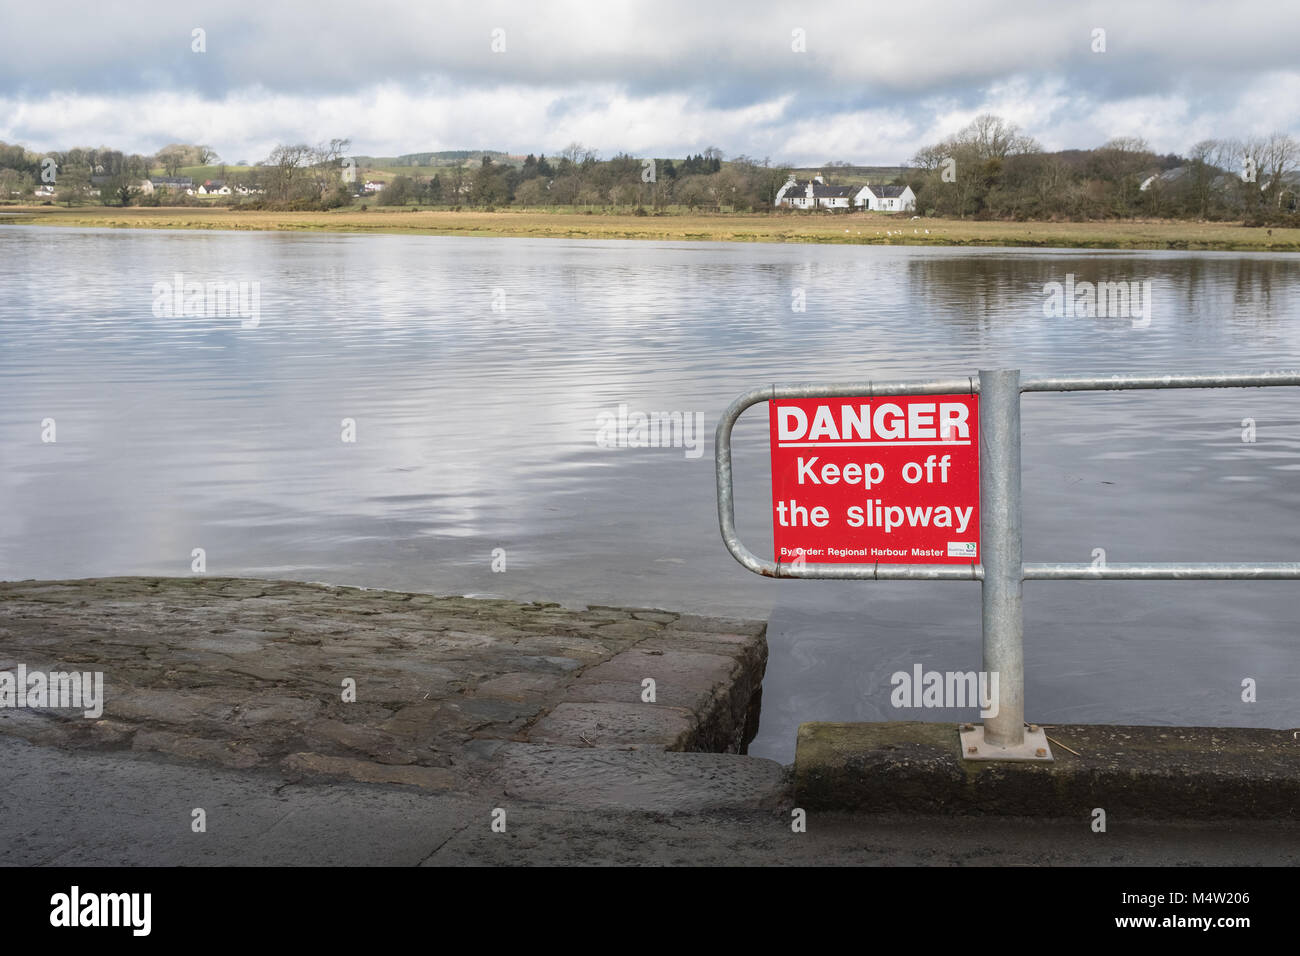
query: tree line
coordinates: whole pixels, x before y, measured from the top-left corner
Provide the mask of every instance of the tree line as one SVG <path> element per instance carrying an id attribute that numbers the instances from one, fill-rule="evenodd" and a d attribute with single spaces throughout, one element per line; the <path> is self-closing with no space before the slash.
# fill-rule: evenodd
<path id="1" fill-rule="evenodd" d="M 1016 125 L 987 113 L 946 139 L 918 150 L 892 183 L 911 186 L 917 197 L 916 213 L 937 217 L 1024 220 L 1086 220 L 1141 217 L 1288 223 L 1297 220 L 1297 196 L 1300 192 L 1300 144 L 1282 132 L 1246 139 L 1207 139 L 1194 145 L 1187 156 L 1154 153 L 1140 137 L 1117 137 L 1094 149 L 1048 152 Z M 670 208 L 743 212 L 773 211 L 776 195 L 791 176 L 791 167 L 740 155 L 726 159 L 716 146 L 681 159 L 635 157 L 624 152 L 603 160 L 595 150 L 574 142 L 553 156 L 529 154 L 521 164 L 499 161 L 486 153 L 428 175 L 386 174 L 383 190 L 367 199 L 347 138 L 317 144 L 281 144 L 255 166 L 221 167 L 217 178 L 256 189 L 257 197 L 230 197 L 230 205 L 299 209 L 333 208 L 367 200 L 384 206 L 435 205 L 457 208 L 580 207 L 656 212 Z M 106 204 L 197 202 L 183 195 L 149 196 L 136 187 L 159 167 L 172 177 L 182 168 L 213 164 L 218 155 L 208 146 L 173 144 L 148 157 L 104 148 L 34 154 L 17 145 L 0 144 L 0 198 L 29 196 L 42 181 L 42 163 L 57 163 L 58 201 L 84 201 L 93 182 Z M 845 163 L 833 162 L 824 165 L 830 180 Z"/>
<path id="2" fill-rule="evenodd" d="M 596 151 L 574 142 L 554 157 L 529 154 L 520 166 L 497 162 L 485 154 L 476 167 L 453 167 L 427 177 L 398 175 L 385 185 L 377 200 L 382 205 L 431 204 L 484 208 L 512 205 L 528 207 L 551 206 L 613 207 L 640 210 L 661 210 L 670 206 L 747 211 L 771 209 L 776 193 L 789 176 L 789 169 L 774 167 L 769 161 L 736 156 L 724 164 L 722 151 L 713 147 L 684 159 L 636 157 L 623 153 L 602 161 Z"/>
<path id="3" fill-rule="evenodd" d="M 901 179 L 917 194 L 917 212 L 940 217 L 1027 220 L 1086 220 L 1141 217 L 1210 220 L 1241 220 L 1252 223 L 1295 221 L 1300 182 L 1300 143 L 1282 131 L 1246 139 L 1207 139 L 1193 145 L 1188 156 L 1155 154 L 1141 137 L 1115 137 L 1096 149 L 1046 152 L 1034 139 L 1000 117 L 986 113 L 946 140 L 918 150 Z"/>
<path id="4" fill-rule="evenodd" d="M 64 151 L 32 152 L 19 145 L 0 142 L 0 198 L 26 197 L 45 184 L 56 190 L 58 201 L 84 201 L 92 187 L 98 190 L 102 203 L 121 205 L 141 199 L 140 183 L 149 177 L 152 170 L 162 167 L 168 176 L 175 176 L 180 167 L 206 165 L 218 157 L 210 146 L 178 144 L 169 145 L 153 155 L 129 154 L 106 147 L 95 148 L 77 147 Z"/>

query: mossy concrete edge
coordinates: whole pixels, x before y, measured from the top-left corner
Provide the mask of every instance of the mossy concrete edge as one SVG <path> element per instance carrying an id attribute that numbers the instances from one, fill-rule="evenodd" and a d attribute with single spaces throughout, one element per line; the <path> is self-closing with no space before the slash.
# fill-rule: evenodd
<path id="1" fill-rule="evenodd" d="M 799 726 L 794 775 L 795 799 L 806 809 L 934 814 L 985 814 L 1090 819 L 1098 807 L 1111 819 L 1122 816 L 1150 819 L 1259 819 L 1300 820 L 1300 738 L 1299 731 L 1243 728 L 1095 725 L 1043 725 L 1052 742 L 1053 763 L 971 762 L 961 758 L 957 724 L 916 722 L 838 723 L 819 722 Z"/>

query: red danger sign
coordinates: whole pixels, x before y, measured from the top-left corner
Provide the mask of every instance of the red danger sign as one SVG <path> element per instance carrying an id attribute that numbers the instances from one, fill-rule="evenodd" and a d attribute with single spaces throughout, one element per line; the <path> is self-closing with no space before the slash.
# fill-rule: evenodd
<path id="1" fill-rule="evenodd" d="M 802 555 L 807 563 L 962 564 L 979 562 L 979 474 L 978 397 L 973 395 L 930 395 L 892 397 L 781 399 L 769 401 L 772 467 L 774 555 L 776 562 L 789 565 Z"/>

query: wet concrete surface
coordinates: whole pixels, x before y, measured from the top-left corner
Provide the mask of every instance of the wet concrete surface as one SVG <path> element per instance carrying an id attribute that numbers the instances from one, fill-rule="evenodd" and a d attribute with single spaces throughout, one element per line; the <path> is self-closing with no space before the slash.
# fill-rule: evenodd
<path id="1" fill-rule="evenodd" d="M 576 807 L 561 795 L 543 802 L 314 778 L 292 783 L 273 771 L 184 764 L 154 754 L 57 752 L 12 738 L 0 738 L 0 759 L 8 770 L 0 785 L 0 864 L 13 866 L 246 865 L 656 865 L 1103 866 L 1300 865 L 1300 826 L 1257 822 L 1161 822 L 1113 819 L 1106 833 L 1093 833 L 1088 819 L 969 818 L 807 811 L 805 832 L 793 832 L 792 808 L 695 808 L 664 812 L 599 805 Z M 204 809 L 206 832 L 194 832 L 194 809 Z M 504 810 L 505 832 L 493 832 L 494 810 Z M 711 755 L 670 754 L 687 760 Z M 702 775 L 697 789 L 711 789 Z"/>

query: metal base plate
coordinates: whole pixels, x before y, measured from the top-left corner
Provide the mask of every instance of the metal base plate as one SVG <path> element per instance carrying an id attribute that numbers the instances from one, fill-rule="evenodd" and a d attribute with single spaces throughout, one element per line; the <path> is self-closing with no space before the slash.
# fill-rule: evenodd
<path id="1" fill-rule="evenodd" d="M 1054 760 L 1045 732 L 1041 729 L 1025 728 L 1023 743 L 1016 747 L 995 746 L 986 742 L 984 738 L 984 727 L 980 724 L 964 724 L 958 728 L 963 759 L 975 761 L 1012 761 L 1046 763 Z"/>

